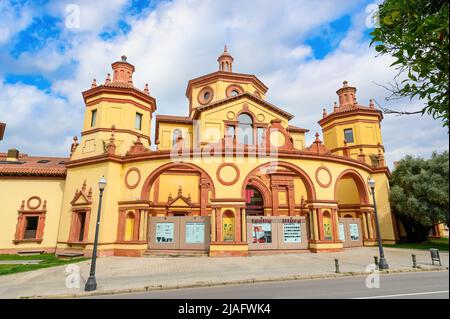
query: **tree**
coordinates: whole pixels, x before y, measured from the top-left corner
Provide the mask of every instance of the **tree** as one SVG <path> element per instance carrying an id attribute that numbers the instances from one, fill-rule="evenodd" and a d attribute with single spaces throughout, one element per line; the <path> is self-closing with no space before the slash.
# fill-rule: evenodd
<path id="1" fill-rule="evenodd" d="M 432 226 L 439 223 L 444 223 L 448 225 L 449 215 L 449 198 L 448 194 L 449 190 L 449 153 L 446 151 L 441 154 L 433 153 L 431 159 L 427 160 L 420 158 L 416 158 L 408 155 L 400 161 L 398 163 L 392 174 L 391 181 L 391 189 L 389 197 L 392 209 L 402 222 L 407 234 L 408 240 L 414 242 L 425 241 Z"/>
<path id="2" fill-rule="evenodd" d="M 371 33 L 372 38 L 371 45 L 375 44 L 376 51 L 383 55 L 388 53 L 396 59 L 392 65 L 399 71 L 393 82 L 385 86 L 391 93 L 387 100 L 405 97 L 413 98 L 417 97 L 427 102 L 422 109 L 414 112 L 399 111 L 383 108 L 384 113 L 409 114 L 431 114 L 434 119 L 439 119 L 443 122 L 443 126 L 449 127 L 449 102 L 448 98 L 449 88 L 449 5 L 447 0 L 386 0 L 379 6 L 378 19 L 378 24 Z M 404 78 L 399 83 L 398 78 Z"/>

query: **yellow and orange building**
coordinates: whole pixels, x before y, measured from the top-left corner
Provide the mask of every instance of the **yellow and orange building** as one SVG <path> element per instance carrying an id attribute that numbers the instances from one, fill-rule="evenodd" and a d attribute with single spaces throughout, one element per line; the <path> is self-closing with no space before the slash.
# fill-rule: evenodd
<path id="1" fill-rule="evenodd" d="M 225 49 L 218 59 L 218 71 L 190 80 L 185 91 L 188 102 L 187 115 L 155 115 L 157 104 L 147 85 L 141 90 L 134 86 L 133 75 L 135 68 L 125 57 L 112 64 L 113 74 L 108 74 L 103 85 L 93 81 L 90 88 L 82 93 L 86 105 L 81 137 L 74 138 L 68 158 L 33 157 L 13 150 L 0 154 L 0 200 L 2 204 L 0 230 L 0 253 L 46 251 L 64 255 L 91 254 L 99 199 L 98 181 L 102 175 L 108 182 L 103 196 L 99 235 L 99 254 L 134 256 L 164 254 L 207 254 L 211 256 L 245 256 L 250 254 L 306 251 L 319 252 L 336 251 L 355 246 L 374 245 L 376 241 L 373 200 L 367 180 L 376 180 L 376 199 L 383 243 L 395 243 L 398 239 L 397 225 L 388 201 L 389 183 L 389 170 L 385 163 L 381 128 L 382 114 L 370 101 L 369 106 L 362 106 L 356 99 L 356 89 L 346 82 L 337 90 L 338 100 L 328 114 L 325 109 L 319 123 L 322 128 L 323 142 L 317 132 L 312 145 L 305 145 L 305 136 L 309 130 L 288 124 L 294 116 L 266 100 L 267 86 L 254 75 L 236 73 L 233 69 L 233 58 Z M 155 122 L 154 137 L 150 134 L 153 117 Z"/>

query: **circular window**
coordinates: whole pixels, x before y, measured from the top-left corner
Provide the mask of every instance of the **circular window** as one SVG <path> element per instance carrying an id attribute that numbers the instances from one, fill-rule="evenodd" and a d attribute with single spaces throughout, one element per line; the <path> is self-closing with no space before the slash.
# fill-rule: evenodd
<path id="1" fill-rule="evenodd" d="M 238 95 L 244 93 L 244 89 L 241 86 L 234 84 L 230 85 L 229 85 L 226 90 L 226 95 L 228 98 L 237 96 Z"/>
<path id="2" fill-rule="evenodd" d="M 201 104 L 206 104 L 210 103 L 213 98 L 214 94 L 214 93 L 211 87 L 203 87 L 205 88 L 201 89 L 198 95 L 198 102 Z"/>

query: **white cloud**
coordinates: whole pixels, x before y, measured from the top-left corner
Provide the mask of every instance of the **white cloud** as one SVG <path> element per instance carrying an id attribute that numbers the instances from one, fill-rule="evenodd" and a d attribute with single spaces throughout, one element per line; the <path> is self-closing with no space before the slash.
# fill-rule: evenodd
<path id="1" fill-rule="evenodd" d="M 255 74 L 269 86 L 268 100 L 296 115 L 292 124 L 311 128 L 308 141 L 312 142 L 314 133 L 321 130 L 317 123 L 325 106 L 329 111 L 337 97 L 335 93 L 345 79 L 358 88 L 358 102 L 367 105 L 370 97 L 382 102 L 387 93 L 375 83 L 388 83 L 396 72 L 388 67 L 392 60 L 386 56 L 375 58 L 374 51 L 363 38 L 366 15 L 363 7 L 356 13 L 357 1 L 336 2 L 332 1 L 261 1 L 257 4 L 253 1 L 226 1 L 198 0 L 163 2 L 154 10 L 139 18 L 123 17 L 131 26 L 131 31 L 125 36 L 121 35 L 109 41 L 103 41 L 96 34 L 104 28 L 114 26 L 124 5 L 124 0 L 110 1 L 81 1 L 82 11 L 89 14 L 81 18 L 82 28 L 79 32 L 65 31 L 71 49 L 59 55 L 51 45 L 36 54 L 23 57 L 22 64 L 29 68 L 37 66 L 44 71 L 46 60 L 50 65 L 45 73 L 56 69 L 66 61 L 73 59 L 78 63 L 70 77 L 52 82 L 53 96 L 26 86 L 2 85 L 9 93 L 2 92 L 5 103 L 17 103 L 22 108 L 39 110 L 41 126 L 51 128 L 48 132 L 24 131 L 22 127 L 36 127 L 34 120 L 25 110 L 20 120 L 9 117 L 7 121 L 19 121 L 15 124 L 8 123 L 7 135 L 1 146 L 15 146 L 30 153 L 67 155 L 67 148 L 73 134 L 81 129 L 84 108 L 81 91 L 88 89 L 93 77 L 101 84 L 112 63 L 125 53 L 136 68 L 134 84 L 142 89 L 148 81 L 152 95 L 157 98 L 158 114 L 172 114 L 187 115 L 188 105 L 184 92 L 189 79 L 215 71 L 217 67 L 216 59 L 226 43 L 235 60 L 235 72 Z M 427 116 L 396 117 L 387 115 L 382 125 L 389 164 L 408 153 L 427 156 L 435 149 L 448 148 L 447 131 Z M 319 61 L 314 58 L 310 47 L 302 43 L 314 30 L 345 15 L 352 14 L 352 27 L 335 50 Z M 408 102 L 400 100 L 401 104 L 385 103 L 398 109 L 416 107 Z M 19 103 L 11 97 L 21 90 L 27 93 L 28 99 L 19 99 Z M 63 12 L 63 4 L 58 2 L 49 6 L 55 12 Z M 36 143 L 29 139 L 52 141 L 52 146 Z M 60 99 L 58 95 L 66 96 L 67 102 Z"/>

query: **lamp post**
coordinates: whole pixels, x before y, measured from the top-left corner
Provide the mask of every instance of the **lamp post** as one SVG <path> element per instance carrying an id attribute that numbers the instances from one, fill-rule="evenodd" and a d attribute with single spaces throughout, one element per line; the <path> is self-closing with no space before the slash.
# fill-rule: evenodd
<path id="1" fill-rule="evenodd" d="M 375 197 L 375 180 L 371 178 L 368 182 L 369 186 L 371 189 L 373 200 L 374 206 L 374 210 L 376 227 L 378 242 L 379 252 L 380 256 L 378 266 L 380 270 L 384 270 L 389 269 L 389 266 L 384 256 L 384 252 L 383 249 L 381 236 L 379 222 L 377 211 L 377 207 Z"/>
<path id="2" fill-rule="evenodd" d="M 97 286 L 96 279 L 95 280 L 96 261 L 97 253 L 98 237 L 100 220 L 101 208 L 103 192 L 105 188 L 107 183 L 106 179 L 102 176 L 98 183 L 100 193 L 99 194 L 99 201 L 97 219 L 95 234 L 94 244 L 93 248 L 91 264 L 90 270 L 90 274 L 85 286 L 85 291 L 91 291 L 96 290 Z"/>

